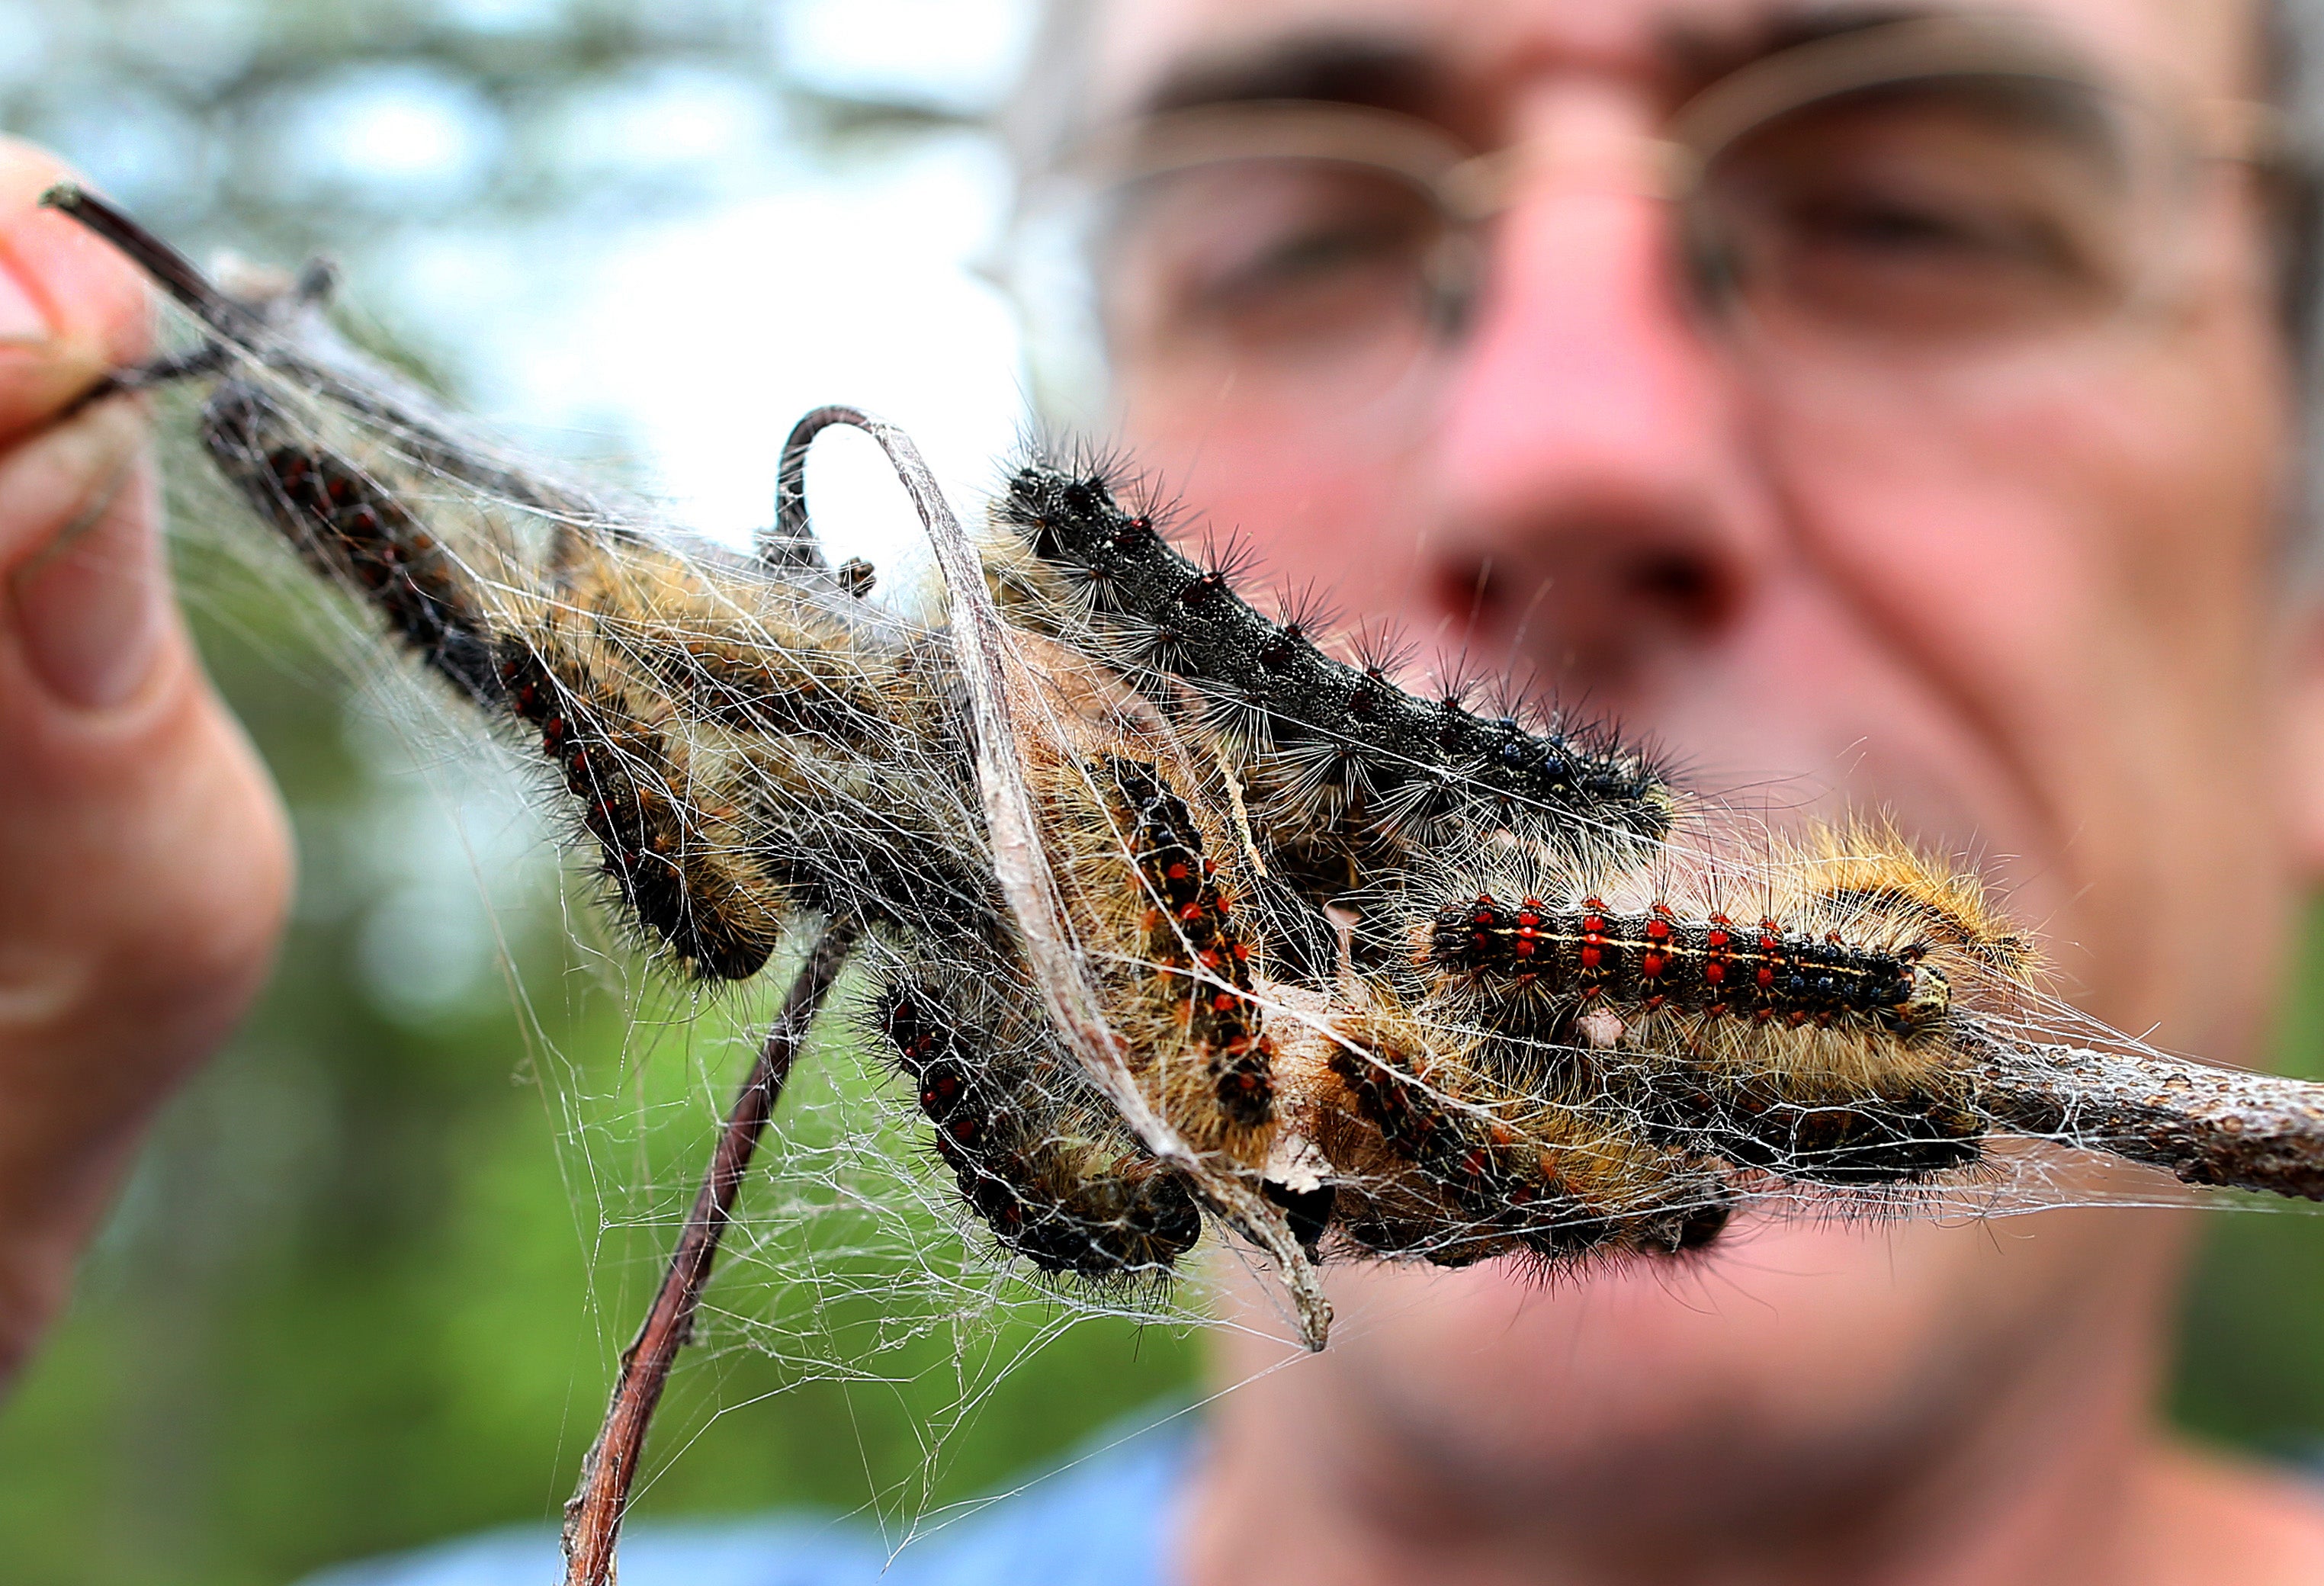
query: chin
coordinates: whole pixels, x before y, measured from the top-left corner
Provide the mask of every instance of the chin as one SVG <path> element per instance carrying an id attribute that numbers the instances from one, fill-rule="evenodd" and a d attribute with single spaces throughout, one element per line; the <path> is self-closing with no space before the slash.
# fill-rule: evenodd
<path id="1" fill-rule="evenodd" d="M 1739 1502 L 1765 1483 L 1847 1482 L 1949 1432 L 2004 1380 L 2053 1357 L 2064 1339 L 2095 1355 L 2138 1353 L 2108 1326 L 2171 1279 L 2182 1236 L 2180 1218 L 2153 1211 L 2081 1207 L 1993 1222 L 1752 1215 L 1711 1250 L 1692 1258 L 1550 1276 L 1505 1259 L 1455 1272 L 1385 1264 L 1339 1268 L 1331 1285 L 1339 1319 L 1330 1350 L 1311 1367 L 1271 1379 L 1287 1388 L 1302 1377 L 1406 1447 L 1430 1449 L 1448 1478 L 1477 1491 L 1506 1483 L 1511 1503 L 1630 1503 L 1627 1483 L 1652 1479 L 1665 1493 L 1679 1466 Z M 1240 1332 L 1222 1345 L 1223 1367 L 1239 1378 L 1280 1362 L 1284 1347 Z M 1245 1283 L 1236 1296 L 1237 1318 L 1264 1331 L 1272 1306 Z"/>

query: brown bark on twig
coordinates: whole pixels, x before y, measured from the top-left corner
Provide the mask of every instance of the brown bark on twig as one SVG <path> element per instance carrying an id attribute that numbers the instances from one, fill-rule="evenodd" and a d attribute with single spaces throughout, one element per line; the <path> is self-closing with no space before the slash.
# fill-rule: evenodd
<path id="1" fill-rule="evenodd" d="M 566 1586 L 611 1586 L 617 1541 L 648 1429 L 679 1349 L 684 1345 L 752 1154 L 809 1029 L 855 942 L 854 927 L 834 923 L 822 933 L 795 979 L 722 1130 L 714 1156 L 647 1319 L 621 1359 L 620 1375 L 600 1432 L 584 1463 L 578 1488 L 565 1509 Z"/>
<path id="2" fill-rule="evenodd" d="M 2310 1200 L 2324 1200 L 2324 1084 L 2199 1064 L 2150 1053 L 2130 1056 L 2066 1046 L 2014 1045 L 1970 1026 L 1957 1033 L 1956 1043 L 1978 1080 L 1982 1107 L 1999 1129 L 2110 1154 L 2166 1170 L 2190 1184 L 2263 1191 Z"/>

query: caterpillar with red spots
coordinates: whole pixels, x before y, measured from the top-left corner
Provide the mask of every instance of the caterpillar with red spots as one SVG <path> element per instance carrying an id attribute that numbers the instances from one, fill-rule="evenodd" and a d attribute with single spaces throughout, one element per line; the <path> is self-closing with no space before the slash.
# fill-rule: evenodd
<path id="1" fill-rule="evenodd" d="M 1704 1249 L 1723 1231 L 1737 1200 L 1718 1161 L 1653 1139 L 1625 1109 L 1580 1089 L 1512 1086 L 1487 1041 L 1452 1042 L 1391 999 L 1376 996 L 1367 1007 L 1339 1019 L 1326 1064 L 1336 1086 L 1320 1095 L 1313 1120 L 1323 1151 L 1338 1171 L 1336 1217 L 1351 1251 L 1458 1266 L 1511 1253 L 1553 1267 L 1586 1258 L 1673 1257 Z"/>
<path id="2" fill-rule="evenodd" d="M 1972 876 L 1931 863 L 1885 830 L 1827 830 L 1777 853 L 1749 876 L 1685 875 L 1676 864 L 1622 876 L 1559 876 L 1554 866 L 1471 868 L 1489 879 L 1406 924 L 1436 1016 L 1515 1037 L 1536 1070 L 1578 1065 L 1604 1078 L 1658 1139 L 1805 1181 L 1841 1184 L 1919 1180 L 1975 1162 L 1987 1130 L 1950 1037 L 1974 1004 L 1997 1014 L 2019 1008 L 2032 991 L 2036 964 L 2023 937 L 1997 917 Z"/>
<path id="3" fill-rule="evenodd" d="M 1130 853 L 1148 899 L 1143 913 L 1146 951 L 1193 1051 L 1213 1083 L 1217 1109 L 1231 1123 L 1251 1129 L 1264 1128 L 1274 1116 L 1270 1047 L 1251 999 L 1252 966 L 1250 937 L 1231 914 L 1231 894 L 1222 888 L 1189 807 L 1144 766 L 1117 758 L 1094 768 L 1120 797 L 1119 806 Z"/>

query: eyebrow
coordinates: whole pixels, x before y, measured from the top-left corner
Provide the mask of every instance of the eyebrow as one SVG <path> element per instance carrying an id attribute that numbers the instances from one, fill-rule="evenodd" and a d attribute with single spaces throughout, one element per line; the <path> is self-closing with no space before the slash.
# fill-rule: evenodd
<path id="1" fill-rule="evenodd" d="M 1167 69 L 1137 101 L 1140 114 L 1285 99 L 1333 103 L 1427 116 L 1442 108 L 1453 92 L 1440 49 L 1409 33 L 1336 29 L 1291 32 L 1226 53 L 1191 56 Z M 1679 99 L 1756 60 L 1796 47 L 1883 25 L 1946 14 L 1942 8 L 1917 4 L 1831 4 L 1806 1 L 1778 5 L 1741 27 L 1715 32 L 1681 23 L 1663 29 L 1655 43 Z"/>
<path id="2" fill-rule="evenodd" d="M 1665 30 L 1659 47 L 1687 95 L 1758 60 L 1794 49 L 1875 28 L 1961 14 L 1957 9 L 1916 4 L 1817 3 L 1780 5 L 1738 28 L 1715 33 L 1681 24 Z"/>
<path id="3" fill-rule="evenodd" d="M 1139 109 L 1148 114 L 1267 100 L 1312 100 L 1419 114 L 1434 105 L 1443 73 L 1434 51 L 1417 39 L 1399 35 L 1333 31 L 1288 33 L 1227 54 L 1198 55 L 1176 64 L 1139 98 Z"/>

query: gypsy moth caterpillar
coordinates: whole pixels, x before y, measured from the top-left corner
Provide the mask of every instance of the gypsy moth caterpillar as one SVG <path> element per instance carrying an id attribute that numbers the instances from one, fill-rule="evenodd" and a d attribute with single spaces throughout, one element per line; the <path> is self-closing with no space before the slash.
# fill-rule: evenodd
<path id="1" fill-rule="evenodd" d="M 961 976 L 954 966 L 916 965 L 900 970 L 876 999 L 875 1024 L 914 1085 L 919 1107 L 933 1126 L 935 1149 L 957 1179 L 963 1199 L 1002 1245 L 1044 1270 L 1098 1281 L 1158 1279 L 1198 1240 L 1203 1221 L 1185 1180 L 1147 1155 L 1037 1018 L 1028 1017 L 1029 990 L 1005 974 Z"/>
<path id="2" fill-rule="evenodd" d="M 1452 899 L 1406 927 L 1430 981 L 1430 1007 L 1458 1026 L 1498 1031 L 1534 1051 L 1537 1066 L 1582 1061 L 1630 1092 L 1630 1103 L 1658 1138 L 1796 1179 L 1838 1184 L 1919 1179 L 1975 1162 L 1987 1128 L 1949 1040 L 1965 996 L 1996 1012 L 2016 1006 L 2030 991 L 2034 964 L 2022 939 L 1997 918 L 1972 877 L 1930 862 L 1884 829 L 1858 827 L 1821 831 L 1775 851 L 1746 874 L 1669 862 L 1624 872 L 1575 869 L 1554 855 L 1497 853 L 1472 859 Z"/>
<path id="3" fill-rule="evenodd" d="M 1457 1267 L 1499 1254 L 1520 1253 L 1552 1265 L 1593 1256 L 1677 1254 L 1707 1246 L 1726 1225 L 1734 1199 L 1714 1161 L 1650 1139 L 1629 1111 L 1602 1096 L 1513 1083 L 1482 1040 L 1451 1040 L 1392 998 L 1379 997 L 1338 1020 L 1327 1067 L 1340 1087 L 1318 1099 L 1318 1132 L 1326 1156 L 1342 1167 L 1338 1213 L 1349 1240 L 1359 1249 Z"/>
<path id="4" fill-rule="evenodd" d="M 1106 470 L 1034 460 L 1014 471 L 993 507 L 995 576 L 1024 618 L 1103 657 L 1168 700 L 1175 686 L 1191 696 L 1185 716 L 1207 734 L 1248 794 L 1253 817 L 1270 850 L 1296 854 L 1335 844 L 1364 869 L 1378 848 L 1425 842 L 1449 825 L 1509 827 L 1575 841 L 1655 843 L 1669 834 L 1677 802 L 1661 776 L 1638 752 L 1578 730 L 1530 731 L 1513 718 L 1473 715 L 1454 692 L 1430 703 L 1397 688 L 1381 665 L 1354 666 L 1324 653 L 1304 625 L 1280 623 L 1259 613 L 1234 590 L 1233 566 L 1197 567 L 1162 537 L 1153 512 L 1124 507 Z"/>

